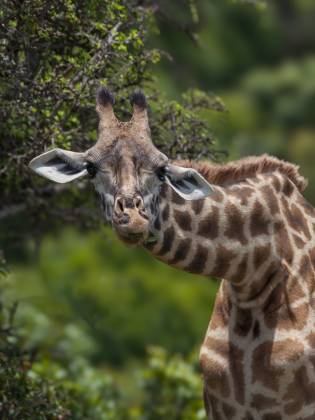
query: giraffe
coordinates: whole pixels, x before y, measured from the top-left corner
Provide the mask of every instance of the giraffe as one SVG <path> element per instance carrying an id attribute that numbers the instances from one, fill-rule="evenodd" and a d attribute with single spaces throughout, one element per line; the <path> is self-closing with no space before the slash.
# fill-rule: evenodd
<path id="1" fill-rule="evenodd" d="M 30 162 L 31 169 L 50 180 L 65 183 L 84 176 L 89 176 L 99 196 L 105 220 L 111 224 L 120 239 L 126 243 L 143 246 L 156 258 L 174 267 L 208 277 L 215 277 L 221 280 L 212 316 L 200 352 L 200 361 L 204 382 L 204 402 L 208 418 L 216 420 L 226 419 L 245 420 L 315 419 L 315 209 L 301 196 L 307 184 L 295 165 L 267 155 L 246 158 L 226 164 L 218 165 L 207 162 L 181 161 L 172 162 L 152 144 L 148 120 L 146 99 L 140 91 L 132 95 L 133 116 L 129 122 L 118 121 L 113 111 L 114 97 L 104 87 L 98 91 L 96 109 L 100 118 L 97 143 L 85 152 L 81 153 L 56 149 L 43 153 Z"/>

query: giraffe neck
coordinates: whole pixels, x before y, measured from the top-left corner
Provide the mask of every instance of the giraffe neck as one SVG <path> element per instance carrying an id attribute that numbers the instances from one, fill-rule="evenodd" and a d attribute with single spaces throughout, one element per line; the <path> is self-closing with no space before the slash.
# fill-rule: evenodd
<path id="1" fill-rule="evenodd" d="M 214 194 L 205 199 L 191 202 L 185 201 L 165 186 L 161 194 L 159 213 L 153 227 L 158 238 L 156 243 L 147 246 L 150 252 L 157 258 L 170 265 L 193 273 L 227 279 L 231 300 L 245 308 L 254 307 L 264 302 L 278 284 L 290 274 L 294 255 L 288 232 L 288 224 L 283 189 L 294 188 L 291 181 L 278 174 L 265 174 L 224 188 L 217 186 Z M 305 240 L 306 229 L 304 225 L 304 231 L 296 232 L 296 240 Z"/>

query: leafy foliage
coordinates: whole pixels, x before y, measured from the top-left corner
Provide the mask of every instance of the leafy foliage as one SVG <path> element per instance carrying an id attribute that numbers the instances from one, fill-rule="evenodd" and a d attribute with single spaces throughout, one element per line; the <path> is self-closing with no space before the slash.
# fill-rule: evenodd
<path id="1" fill-rule="evenodd" d="M 201 383 L 198 373 L 180 357 L 169 357 L 162 349 L 152 349 L 149 356 L 148 367 L 139 369 L 133 374 L 137 381 L 138 392 L 144 396 L 131 404 L 129 398 L 120 391 L 118 385 L 107 372 L 94 370 L 83 357 L 76 357 L 64 365 L 42 355 L 36 355 L 25 348 L 23 341 L 23 335 L 18 332 L 14 325 L 14 318 L 16 307 L 6 308 L 2 306 L 0 316 L 0 414 L 2 419 L 76 419 L 107 420 L 158 419 L 162 417 L 176 419 L 205 419 L 201 396 Z"/>
<path id="2" fill-rule="evenodd" d="M 314 161 L 315 155 L 314 143 L 315 125 L 315 115 L 314 111 L 315 97 L 315 86 L 313 82 L 315 71 L 315 62 L 314 57 L 309 57 L 298 62 L 289 61 L 270 70 L 262 69 L 251 72 L 240 81 L 241 90 L 227 92 L 225 98 L 231 111 L 229 122 L 223 129 L 221 135 L 222 139 L 233 138 L 233 146 L 229 149 L 234 156 L 267 153 L 275 155 L 287 160 L 295 162 L 301 166 L 301 173 L 309 179 L 309 184 L 313 185 L 315 181 Z M 305 193 L 308 199 L 315 204 L 315 196 L 313 188 L 308 188 Z"/>
<path id="3" fill-rule="evenodd" d="M 190 353 L 192 347 L 200 343 L 207 325 L 217 286 L 214 282 L 173 269 L 155 260 L 144 251 L 129 249 L 119 242 L 110 231 L 106 229 L 106 235 L 87 234 L 81 235 L 69 229 L 56 238 L 46 238 L 42 243 L 36 271 L 24 267 L 18 269 L 9 277 L 13 289 L 8 299 L 21 301 L 18 317 L 19 323 L 27 333 L 27 345 L 32 348 L 39 347 L 43 350 L 70 362 L 75 355 L 83 355 L 95 363 L 121 366 L 144 357 L 149 345 L 161 346 L 171 353 L 178 352 L 186 355 Z"/>
<path id="4" fill-rule="evenodd" d="M 90 368 L 83 359 L 75 358 L 66 368 L 51 360 L 41 357 L 38 362 L 35 352 L 27 350 L 23 342 L 25 337 L 17 330 L 14 324 L 14 317 L 17 306 L 7 307 L 1 306 L 0 321 L 0 415 L 2 419 L 99 419 L 109 419 L 113 420 L 127 418 L 126 410 L 121 404 L 120 395 L 110 376 L 103 372 L 97 372 Z"/>
<path id="5" fill-rule="evenodd" d="M 144 418 L 150 420 L 157 420 L 163 418 L 178 420 L 183 419 L 195 420 L 199 419 L 201 420 L 206 418 L 201 397 L 202 393 L 200 377 L 196 373 L 192 359 L 188 365 L 180 356 L 169 357 L 163 349 L 152 348 L 149 363 L 149 367 L 144 371 L 144 375 L 142 379 L 142 384 L 144 392 L 144 400 L 142 404 L 144 408 Z"/>

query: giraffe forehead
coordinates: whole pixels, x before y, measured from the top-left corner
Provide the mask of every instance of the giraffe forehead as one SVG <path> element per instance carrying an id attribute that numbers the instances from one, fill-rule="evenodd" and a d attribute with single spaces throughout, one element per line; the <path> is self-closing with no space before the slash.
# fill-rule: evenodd
<path id="1" fill-rule="evenodd" d="M 98 143 L 88 151 L 88 159 L 97 164 L 102 170 L 110 169 L 116 172 L 128 172 L 144 168 L 150 170 L 154 170 L 155 168 L 167 163 L 167 157 L 151 144 L 141 144 L 141 143 L 128 138 L 118 138 L 110 144 Z"/>

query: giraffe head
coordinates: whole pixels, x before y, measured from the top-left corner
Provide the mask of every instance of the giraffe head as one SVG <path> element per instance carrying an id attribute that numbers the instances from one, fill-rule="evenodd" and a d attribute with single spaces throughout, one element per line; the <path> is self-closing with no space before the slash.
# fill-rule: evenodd
<path id="1" fill-rule="evenodd" d="M 147 106 L 145 96 L 140 92 L 135 92 L 131 98 L 133 110 L 132 118 L 127 122 L 122 122 L 117 119 L 113 111 L 114 97 L 106 88 L 100 88 L 97 95 L 96 109 L 99 116 L 98 139 L 95 145 L 86 151 L 81 153 L 58 149 L 54 149 L 44 153 L 33 159 L 30 163 L 30 168 L 42 176 L 59 183 L 66 183 L 84 176 L 89 176 L 101 200 L 102 207 L 106 221 L 112 225 L 121 239 L 130 243 L 140 243 L 149 239 L 152 225 L 158 211 L 159 195 L 162 185 L 166 183 L 185 199 L 190 200 L 199 199 L 210 194 L 212 189 L 208 182 L 194 169 L 172 165 L 167 157 L 154 146 L 151 139 L 147 113 Z"/>

